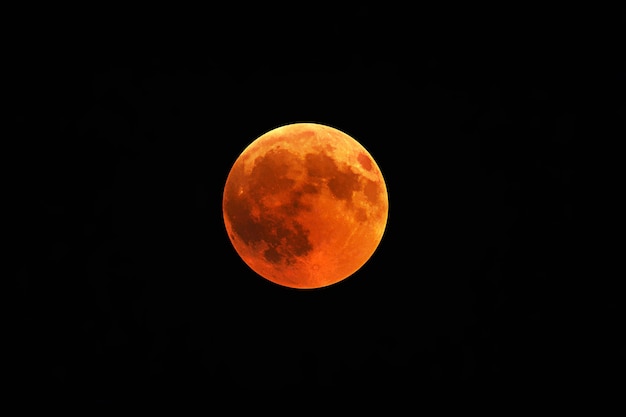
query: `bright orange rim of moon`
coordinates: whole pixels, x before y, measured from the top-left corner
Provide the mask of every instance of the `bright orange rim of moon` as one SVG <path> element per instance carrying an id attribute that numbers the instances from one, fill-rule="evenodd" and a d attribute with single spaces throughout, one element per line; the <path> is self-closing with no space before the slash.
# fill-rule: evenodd
<path id="1" fill-rule="evenodd" d="M 259 275 L 274 283 L 291 288 L 308 289 L 325 287 L 341 281 L 353 274 L 369 260 L 380 243 L 386 226 L 388 214 L 388 197 L 386 185 L 379 167 L 366 149 L 348 134 L 329 126 L 313 123 L 296 123 L 279 127 L 262 135 L 245 148 L 232 167 L 224 188 L 222 209 L 226 229 L 232 245 L 245 263 Z"/>

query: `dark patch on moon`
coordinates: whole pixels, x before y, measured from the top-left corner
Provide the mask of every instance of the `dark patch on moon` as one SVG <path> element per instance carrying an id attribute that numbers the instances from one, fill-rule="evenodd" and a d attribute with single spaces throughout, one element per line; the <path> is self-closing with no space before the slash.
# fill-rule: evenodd
<path id="1" fill-rule="evenodd" d="M 360 176 L 349 169 L 343 170 L 339 169 L 335 161 L 325 153 L 316 153 L 305 155 L 305 164 L 309 177 L 316 179 L 327 180 L 327 184 L 332 194 L 337 198 L 343 200 L 351 200 L 352 193 L 360 189 Z"/>
<path id="2" fill-rule="evenodd" d="M 278 251 L 275 246 L 269 248 L 264 251 L 264 257 L 268 262 L 273 263 L 280 263 L 282 259 L 282 256 Z"/>
<path id="3" fill-rule="evenodd" d="M 360 164 L 365 170 L 370 171 L 372 168 L 372 164 L 371 160 L 365 153 L 361 152 L 360 152 L 357 158 L 357 159 Z"/>
<path id="4" fill-rule="evenodd" d="M 359 208 L 356 212 L 355 218 L 356 216 L 357 221 L 362 222 L 368 221 L 367 220 L 368 218 L 365 210 L 361 208 Z"/>
<path id="5" fill-rule="evenodd" d="M 344 200 L 351 200 L 352 193 L 360 188 L 359 180 L 359 176 L 351 172 L 344 172 L 338 171 L 336 175 L 329 180 L 328 185 L 333 195 L 339 199 Z"/>
<path id="6" fill-rule="evenodd" d="M 366 180 L 366 182 L 363 190 L 366 197 L 370 202 L 374 203 L 378 203 L 380 199 L 381 193 L 381 186 L 377 182 L 370 180 Z"/>
<path id="7" fill-rule="evenodd" d="M 292 187 L 295 181 L 287 176 L 290 167 L 297 163 L 297 156 L 287 150 L 281 149 L 272 149 L 263 156 L 257 158 L 249 178 L 251 181 L 250 190 L 260 195 L 274 194 Z"/>
<path id="8" fill-rule="evenodd" d="M 296 190 L 291 193 L 289 201 L 280 207 L 281 212 L 288 216 L 295 216 L 303 211 L 311 211 L 312 209 L 311 205 L 305 203 L 302 199 L 303 192 Z"/>
<path id="9" fill-rule="evenodd" d="M 290 264 L 294 263 L 296 258 L 308 254 L 312 249 L 308 231 L 299 223 L 293 219 L 300 211 L 312 209 L 302 201 L 302 195 L 317 191 L 310 188 L 293 191 L 285 204 L 278 208 L 269 208 L 262 204 L 262 197 L 294 188 L 295 181 L 288 177 L 289 167 L 298 164 L 297 156 L 286 150 L 278 149 L 270 151 L 265 155 L 256 159 L 251 175 L 246 177 L 242 165 L 231 172 L 230 184 L 225 191 L 224 210 L 230 221 L 234 233 L 238 235 L 246 245 L 253 246 L 264 243 L 269 247 L 262 253 L 267 262 Z M 261 214 L 255 217 L 251 214 L 255 211 Z M 239 192 L 240 187 L 243 192 Z"/>
<path id="10" fill-rule="evenodd" d="M 305 138 L 310 138 L 315 136 L 317 134 L 312 130 L 306 130 L 299 133 L 299 136 Z"/>
<path id="11" fill-rule="evenodd" d="M 307 174 L 311 177 L 316 178 L 329 178 L 339 171 L 333 159 L 324 153 L 310 153 L 305 155 L 305 165 L 307 170 Z"/>
<path id="12" fill-rule="evenodd" d="M 319 193 L 319 188 L 313 184 L 307 183 L 301 187 L 301 191 L 304 193 L 309 194 L 315 194 Z"/>
<path id="13" fill-rule="evenodd" d="M 308 232 L 304 229 L 300 223 L 294 221 L 287 225 L 281 222 L 275 230 L 275 238 L 265 242 L 270 246 L 264 253 L 264 256 L 267 261 L 273 263 L 285 263 L 289 265 L 294 263 L 297 257 L 305 256 L 313 249 L 308 237 Z"/>
<path id="14" fill-rule="evenodd" d="M 265 239 L 269 232 L 267 225 L 262 216 L 259 220 L 255 219 L 252 215 L 252 203 L 247 197 L 242 198 L 226 199 L 225 204 L 225 211 L 231 223 L 233 231 L 236 234 L 248 245 L 259 242 Z"/>

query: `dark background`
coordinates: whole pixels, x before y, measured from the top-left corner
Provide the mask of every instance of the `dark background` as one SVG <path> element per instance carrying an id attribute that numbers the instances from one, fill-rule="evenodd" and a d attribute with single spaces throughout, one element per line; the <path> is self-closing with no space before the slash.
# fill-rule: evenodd
<path id="1" fill-rule="evenodd" d="M 472 386 L 486 384 L 522 389 L 607 382 L 620 375 L 617 365 L 625 357 L 617 317 L 624 312 L 614 275 L 599 274 L 585 247 L 598 226 L 587 206 L 597 186 L 592 179 L 593 143 L 624 139 L 624 67 L 615 41 L 624 24 L 623 10 L 411 7 L 403 10 L 368 5 L 329 10 L 304 7 L 283 11 L 236 7 L 179 11 L 79 11 L 76 18 L 52 19 L 42 10 L 15 34 L 14 84 L 20 91 L 12 106 L 20 130 L 12 145 L 19 233 L 14 242 L 16 270 L 17 387 L 28 394 L 59 389 L 59 398 L 77 398 L 98 406 L 126 399 L 217 398 L 226 393 L 260 390 L 316 396 L 352 390 L 369 393 L 402 389 L 417 392 L 444 383 Z M 295 291 L 279 287 L 258 277 L 238 258 L 223 228 L 220 196 L 231 165 L 249 142 L 279 125 L 302 121 L 328 124 L 349 133 L 370 151 L 386 177 L 390 202 L 388 227 L 377 252 L 359 272 L 340 284 L 318 291 Z"/>

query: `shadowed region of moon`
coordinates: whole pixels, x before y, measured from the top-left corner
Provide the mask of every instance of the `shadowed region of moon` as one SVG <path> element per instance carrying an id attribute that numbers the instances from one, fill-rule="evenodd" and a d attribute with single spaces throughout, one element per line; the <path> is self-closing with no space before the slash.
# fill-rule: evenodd
<path id="1" fill-rule="evenodd" d="M 231 169 L 224 189 L 223 208 L 224 220 L 231 242 L 242 259 L 258 274 L 275 283 L 294 288 L 316 288 L 333 284 L 356 272 L 371 256 L 381 240 L 386 224 L 388 205 L 386 188 L 381 172 L 369 154 L 358 142 L 339 130 L 322 125 L 309 123 L 300 123 L 277 128 L 261 136 L 244 150 Z"/>

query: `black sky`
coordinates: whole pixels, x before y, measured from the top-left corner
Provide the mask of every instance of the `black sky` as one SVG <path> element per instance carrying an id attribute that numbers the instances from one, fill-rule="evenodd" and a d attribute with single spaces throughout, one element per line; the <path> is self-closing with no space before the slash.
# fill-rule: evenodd
<path id="1" fill-rule="evenodd" d="M 13 246 L 17 249 L 19 386 L 26 394 L 57 388 L 69 398 L 75 393 L 95 408 L 134 398 L 146 401 L 183 396 L 191 400 L 250 390 L 322 393 L 348 389 L 373 393 L 395 388 L 415 391 L 443 383 L 533 386 L 613 378 L 624 349 L 614 334 L 622 308 L 612 278 L 597 275 L 580 245 L 595 228 L 587 223 L 584 193 L 594 188 L 580 138 L 624 139 L 624 68 L 613 42 L 624 22 L 615 11 L 493 9 L 420 7 L 404 10 L 367 6 L 328 11 L 303 8 L 284 15 L 261 8 L 241 13 L 231 8 L 154 15 L 115 12 L 113 21 L 85 12 L 81 19 L 58 20 L 18 36 L 31 48 L 20 48 L 14 65 L 20 97 L 13 103 L 20 129 L 15 145 L 20 235 Z M 282 289 L 256 276 L 238 257 L 225 234 L 221 214 L 221 194 L 230 166 L 249 142 L 279 125 L 301 121 L 325 123 L 349 133 L 370 151 L 386 177 L 390 201 L 389 224 L 379 249 L 365 267 L 343 283 L 317 292 Z"/>

